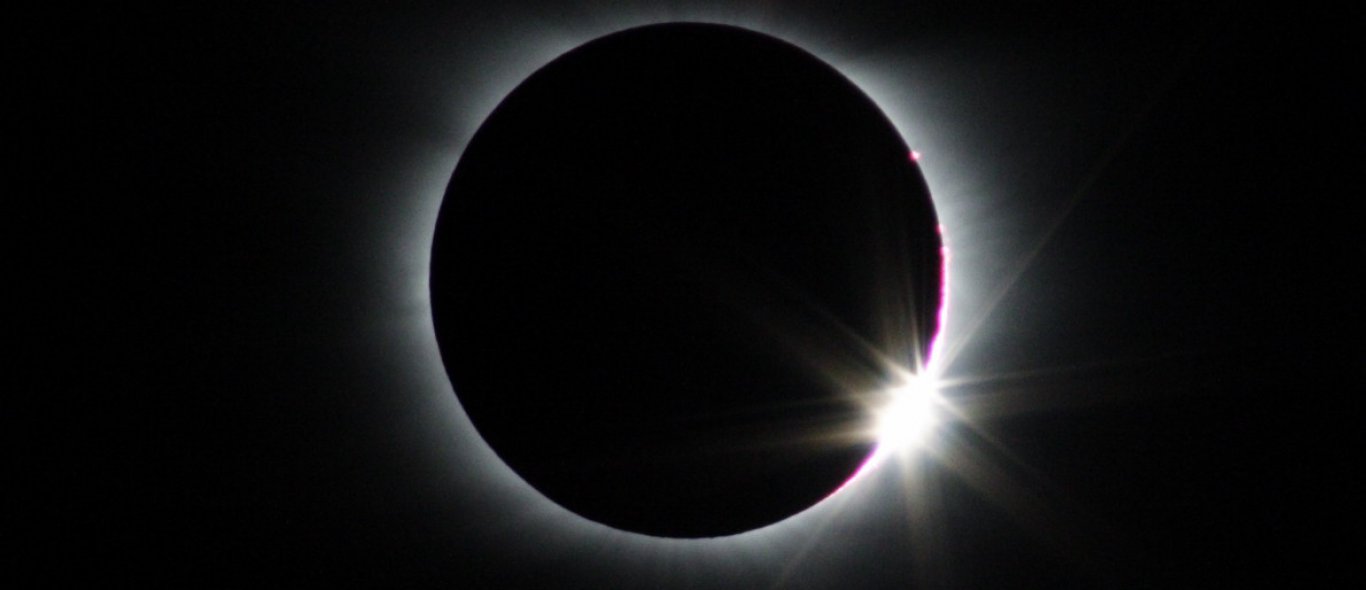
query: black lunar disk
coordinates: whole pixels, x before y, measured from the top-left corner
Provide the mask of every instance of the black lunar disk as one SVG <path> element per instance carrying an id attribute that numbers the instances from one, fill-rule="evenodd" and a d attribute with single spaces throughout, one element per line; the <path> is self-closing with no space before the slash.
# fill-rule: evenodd
<path id="1" fill-rule="evenodd" d="M 472 138 L 453 175 L 438 218 L 431 268 L 432 303 L 438 344 L 455 392 L 483 438 L 514 471 L 551 500 L 588 519 L 629 531 L 672 537 L 721 536 L 773 524 L 818 503 L 849 479 L 871 452 L 867 395 L 890 385 L 893 365 L 914 366 L 936 331 L 941 292 L 941 243 L 928 189 L 905 143 L 875 104 L 832 67 L 791 44 L 737 27 L 670 23 L 637 28 L 602 37 L 566 53 L 529 77 L 498 106 Z"/>

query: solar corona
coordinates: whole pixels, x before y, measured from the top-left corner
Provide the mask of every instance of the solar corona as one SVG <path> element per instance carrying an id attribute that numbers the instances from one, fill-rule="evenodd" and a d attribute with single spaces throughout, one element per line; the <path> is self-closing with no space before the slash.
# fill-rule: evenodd
<path id="1" fill-rule="evenodd" d="M 934 426 L 936 398 L 926 364 L 942 321 L 944 253 L 937 217 L 915 154 L 875 103 L 836 69 L 788 42 L 734 26 L 676 23 L 627 29 L 580 45 L 540 68 L 503 99 L 472 136 L 445 190 L 432 247 L 430 286 L 434 326 L 442 360 L 457 397 L 480 435 L 507 466 L 546 498 L 583 517 L 617 529 L 661 537 L 723 537 L 774 524 L 817 504 L 890 451 L 913 444 Z"/>

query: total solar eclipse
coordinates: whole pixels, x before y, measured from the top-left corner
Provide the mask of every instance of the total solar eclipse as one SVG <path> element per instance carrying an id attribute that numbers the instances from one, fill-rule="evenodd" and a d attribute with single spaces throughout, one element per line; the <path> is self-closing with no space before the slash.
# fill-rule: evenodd
<path id="1" fill-rule="evenodd" d="M 717 25 L 667 23 L 608 34 L 564 54 L 528 77 L 500 103 L 471 139 L 448 185 L 437 221 L 430 278 L 434 323 L 442 359 L 457 396 L 484 440 L 511 469 L 547 498 L 588 519 L 622 530 L 667 537 L 711 537 L 738 533 L 781 521 L 830 496 L 868 460 L 877 444 L 870 404 L 926 359 L 938 326 L 942 292 L 942 244 L 928 188 L 907 145 L 878 106 L 838 71 L 795 45 L 745 29 Z"/>

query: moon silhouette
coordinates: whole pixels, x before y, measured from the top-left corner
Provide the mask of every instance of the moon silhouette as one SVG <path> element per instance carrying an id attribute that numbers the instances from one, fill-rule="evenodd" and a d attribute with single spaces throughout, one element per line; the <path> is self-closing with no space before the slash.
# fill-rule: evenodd
<path id="1" fill-rule="evenodd" d="M 789 42 L 732 26 L 667 23 L 607 35 L 565 53 L 527 78 L 499 104 L 470 141 L 449 183 L 437 222 L 430 278 L 434 323 L 442 358 L 457 396 L 484 440 L 510 468 L 545 496 L 574 513 L 614 528 L 657 536 L 702 537 L 736 534 L 786 519 L 831 495 L 858 470 L 873 450 L 867 399 L 928 354 L 942 298 L 942 244 L 928 188 L 904 140 L 876 105 L 837 70 Z"/>

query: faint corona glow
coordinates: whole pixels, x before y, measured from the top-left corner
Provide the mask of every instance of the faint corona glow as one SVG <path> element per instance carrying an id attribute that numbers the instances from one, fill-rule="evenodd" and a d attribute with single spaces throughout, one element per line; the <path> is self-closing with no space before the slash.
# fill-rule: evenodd
<path id="1" fill-rule="evenodd" d="M 461 77 L 444 87 L 450 115 L 439 127 L 446 131 L 435 141 L 424 136 L 412 149 L 421 153 L 393 179 L 395 193 L 415 198 L 392 200 L 394 222 L 382 239 L 394 244 L 375 250 L 395 252 L 396 264 L 385 264 L 376 271 L 405 284 L 402 301 L 396 301 L 417 354 L 402 357 L 422 376 L 429 407 L 435 408 L 433 429 L 455 435 L 440 444 L 436 469 L 448 470 L 450 465 L 470 466 L 460 473 L 491 499 L 479 509 L 503 512 L 515 526 L 489 525 L 489 534 L 519 536 L 529 530 L 561 541 L 545 545 L 557 557 L 593 561 L 582 552 L 583 547 L 620 547 L 631 559 L 635 574 L 649 580 L 658 575 L 660 564 L 700 566 L 684 570 L 704 571 L 745 569 L 735 561 L 765 564 L 786 563 L 784 578 L 802 570 L 803 556 L 818 554 L 832 531 L 877 524 L 888 500 L 879 481 L 899 480 L 908 474 L 874 469 L 890 456 L 904 456 L 933 444 L 933 433 L 945 417 L 958 414 L 936 393 L 928 425 L 910 446 L 891 443 L 908 437 L 898 434 L 880 440 L 857 472 L 823 501 L 789 519 L 737 535 L 707 539 L 660 538 L 617 530 L 575 515 L 541 496 L 509 469 L 478 436 L 451 388 L 437 351 L 431 319 L 428 276 L 432 238 L 445 186 L 470 137 L 509 92 L 541 66 L 577 46 L 615 31 L 664 22 L 706 22 L 743 27 L 795 44 L 836 68 L 865 92 L 884 111 L 902 137 L 939 156 L 924 173 L 939 218 L 943 247 L 939 323 L 926 357 L 898 371 L 903 378 L 914 373 L 937 376 L 944 370 L 943 339 L 959 332 L 949 325 L 949 237 L 944 226 L 956 231 L 975 218 L 962 196 L 974 192 L 972 167 L 962 162 L 972 154 L 952 140 L 959 137 L 953 112 L 942 112 L 934 98 L 944 91 L 942 80 L 894 59 L 870 55 L 849 46 L 840 24 L 795 10 L 753 12 L 695 5 L 668 8 L 611 9 L 565 18 L 557 13 L 554 26 L 545 25 L 521 31 L 491 27 L 474 51 L 457 55 L 455 70 Z M 871 408 L 864 437 L 876 434 L 870 424 L 886 422 L 891 433 L 892 416 L 908 414 L 889 405 Z M 954 297 L 974 288 L 972 275 L 955 283 Z M 911 162 L 923 166 L 922 152 L 908 150 Z M 889 419 L 877 421 L 886 408 Z"/>
<path id="2" fill-rule="evenodd" d="M 441 510 L 428 516 L 433 525 L 483 540 L 499 558 L 524 561 L 529 572 L 553 567 L 566 576 L 561 586 L 721 587 L 850 586 L 851 571 L 879 571 L 887 566 L 887 531 L 904 530 L 921 543 L 905 557 L 927 572 L 935 570 L 940 497 L 933 481 L 924 477 L 930 462 L 956 473 L 977 474 L 983 465 L 961 465 L 961 439 L 952 435 L 961 424 L 971 427 L 971 416 L 959 410 L 956 392 L 972 356 L 951 364 L 968 342 L 966 321 L 981 316 L 996 261 L 1012 256 L 995 230 L 1015 188 L 999 172 L 1012 158 L 994 148 L 1010 128 L 975 118 L 992 97 L 962 101 L 962 95 L 980 88 L 984 62 L 950 46 L 942 56 L 904 50 L 868 51 L 857 24 L 805 5 L 775 7 L 765 3 L 667 2 L 541 8 L 510 7 L 473 18 L 459 11 L 432 19 L 439 28 L 468 33 L 447 49 L 423 46 L 421 67 L 395 71 L 415 99 L 442 106 L 431 122 L 403 127 L 412 130 L 391 150 L 389 171 L 364 189 L 383 198 L 364 252 L 371 277 L 389 287 L 373 329 L 386 337 L 371 339 L 368 354 L 390 363 L 395 389 L 407 385 L 425 422 L 402 438 L 420 446 L 415 465 L 433 482 L 415 502 Z M 911 373 L 928 375 L 946 391 L 932 409 L 930 425 L 913 444 L 901 447 L 874 438 L 889 392 L 878 392 L 854 435 L 876 444 L 859 470 L 822 502 L 783 521 L 732 536 L 701 539 L 662 538 L 622 531 L 582 518 L 540 495 L 500 460 L 476 432 L 452 388 L 437 349 L 430 306 L 429 273 L 432 240 L 445 189 L 469 139 L 503 98 L 538 68 L 581 44 L 622 29 L 667 22 L 706 22 L 744 27 L 793 43 L 838 69 L 876 102 L 909 145 L 907 158 L 921 169 L 939 217 L 943 251 L 938 329 L 924 359 L 898 359 L 902 379 Z M 538 551 L 525 552 L 526 538 L 537 538 Z M 898 459 L 914 457 L 932 458 L 920 466 Z M 995 480 L 981 489 L 1007 490 Z"/>

